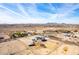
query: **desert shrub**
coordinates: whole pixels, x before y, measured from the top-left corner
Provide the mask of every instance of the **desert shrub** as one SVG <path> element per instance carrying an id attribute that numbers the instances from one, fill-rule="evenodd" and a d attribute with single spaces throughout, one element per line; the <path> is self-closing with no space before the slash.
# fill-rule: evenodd
<path id="1" fill-rule="evenodd" d="M 37 35 L 36 31 L 35 33 L 34 31 L 32 35 Z"/>
<path id="2" fill-rule="evenodd" d="M 55 30 L 58 32 L 67 33 L 71 33 L 71 31 L 67 30 Z"/>
<path id="3" fill-rule="evenodd" d="M 0 39 L 4 39 L 4 37 L 0 37 Z"/>
<path id="4" fill-rule="evenodd" d="M 13 32 L 10 37 L 13 38 L 17 38 L 21 37 L 28 36 L 28 34 L 24 32 Z"/>
<path id="5" fill-rule="evenodd" d="M 65 30 L 64 33 L 71 33 L 71 31 Z"/>
<path id="6" fill-rule="evenodd" d="M 68 50 L 68 47 L 64 47 L 63 49 L 65 54 Z"/>
<path id="7" fill-rule="evenodd" d="M 74 32 L 78 32 L 78 30 L 74 30 Z"/>

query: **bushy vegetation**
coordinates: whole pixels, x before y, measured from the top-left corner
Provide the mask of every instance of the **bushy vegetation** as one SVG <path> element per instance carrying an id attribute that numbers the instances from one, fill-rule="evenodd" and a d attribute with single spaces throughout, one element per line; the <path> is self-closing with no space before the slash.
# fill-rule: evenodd
<path id="1" fill-rule="evenodd" d="M 67 30 L 55 30 L 56 32 L 67 33 L 71 33 L 71 31 Z"/>
<path id="2" fill-rule="evenodd" d="M 13 32 L 10 37 L 13 38 L 17 38 L 27 36 L 29 35 L 25 32 Z"/>

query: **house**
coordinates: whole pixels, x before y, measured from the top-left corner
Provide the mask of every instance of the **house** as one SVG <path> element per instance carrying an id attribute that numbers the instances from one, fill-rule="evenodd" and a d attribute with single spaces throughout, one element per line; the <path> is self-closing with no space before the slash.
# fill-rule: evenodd
<path id="1" fill-rule="evenodd" d="M 32 43 L 28 46 L 34 46 L 36 42 L 40 42 L 40 44 L 43 42 L 47 41 L 49 38 L 45 36 L 39 35 L 35 35 L 31 37 Z"/>
<path id="2" fill-rule="evenodd" d="M 40 35 L 36 35 L 32 37 L 32 40 L 35 41 L 39 40 L 43 41 L 47 41 L 48 37 Z"/>

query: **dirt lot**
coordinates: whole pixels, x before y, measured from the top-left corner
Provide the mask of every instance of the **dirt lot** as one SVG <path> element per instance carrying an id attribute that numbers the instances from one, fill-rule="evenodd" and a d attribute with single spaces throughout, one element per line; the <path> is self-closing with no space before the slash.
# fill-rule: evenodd
<path id="1" fill-rule="evenodd" d="M 12 39 L 8 37 L 8 39 L 4 40 L 0 39 L 1 43 L 0 44 L 0 54 L 3 55 L 79 55 L 79 28 L 75 27 L 77 28 L 73 27 L 66 27 L 68 26 L 64 27 L 55 27 L 51 26 L 51 27 L 46 26 L 48 27 L 44 26 L 32 26 L 34 27 L 30 26 L 32 27 L 22 26 L 15 26 L 9 25 L 8 27 L 6 26 L 2 26 L 1 24 L 0 31 L 1 36 L 2 34 L 2 33 L 9 36 L 12 34 L 10 33 L 13 33 L 17 31 L 23 32 L 21 31 L 30 32 L 33 34 L 30 36 L 20 37 Z M 31 41 L 28 40 L 31 40 L 33 36 L 36 36 L 34 35 L 38 35 L 47 36 L 49 38 L 46 42 L 42 42 L 44 44 L 44 46 L 41 46 L 40 44 L 41 42 L 38 42 L 37 42 L 35 46 L 30 46 L 27 44 Z M 34 34 L 35 33 L 37 34 Z"/>

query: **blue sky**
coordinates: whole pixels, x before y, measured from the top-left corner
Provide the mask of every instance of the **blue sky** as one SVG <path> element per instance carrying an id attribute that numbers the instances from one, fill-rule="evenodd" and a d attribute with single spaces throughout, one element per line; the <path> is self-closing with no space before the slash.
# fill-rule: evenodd
<path id="1" fill-rule="evenodd" d="M 70 4 L 64 3 L 34 3 L 36 4 L 32 3 L 0 3 L 0 24 L 12 24 L 27 23 L 62 23 L 75 24 L 79 24 L 79 4 L 77 3 L 68 3 Z"/>

